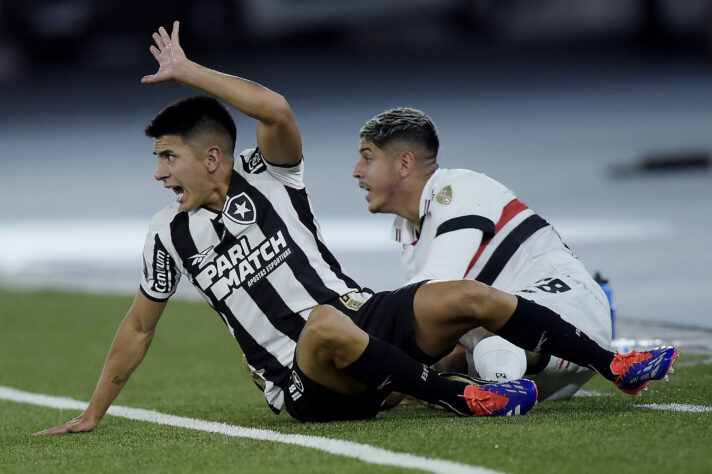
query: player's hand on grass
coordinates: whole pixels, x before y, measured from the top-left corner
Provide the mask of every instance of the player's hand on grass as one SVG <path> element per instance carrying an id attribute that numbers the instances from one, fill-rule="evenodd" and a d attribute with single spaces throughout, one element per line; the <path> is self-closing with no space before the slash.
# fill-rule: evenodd
<path id="1" fill-rule="evenodd" d="M 152 37 L 156 44 L 149 47 L 152 54 L 158 62 L 159 68 L 155 74 L 144 76 L 141 80 L 142 83 L 157 83 L 176 79 L 180 74 L 180 70 L 188 61 L 185 54 L 180 45 L 179 40 L 179 21 L 174 21 L 170 37 L 165 29 L 162 25 L 158 31 L 153 33 Z"/>
<path id="2" fill-rule="evenodd" d="M 93 430 L 97 423 L 83 418 L 83 415 L 80 416 L 62 425 L 35 433 L 33 435 L 51 435 L 72 433 L 85 432 Z"/>

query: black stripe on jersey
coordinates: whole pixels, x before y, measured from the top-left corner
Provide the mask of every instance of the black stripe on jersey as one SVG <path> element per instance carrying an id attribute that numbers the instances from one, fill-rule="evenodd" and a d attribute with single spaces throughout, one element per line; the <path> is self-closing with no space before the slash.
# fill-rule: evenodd
<path id="1" fill-rule="evenodd" d="M 219 239 L 222 240 L 225 230 L 225 226 L 218 217 L 210 220 L 213 227 Z"/>
<path id="2" fill-rule="evenodd" d="M 271 382 L 275 385 L 281 387 L 290 374 L 290 369 L 281 364 L 277 358 L 261 346 L 239 322 L 227 305 L 226 300 L 224 300 L 213 307 L 225 318 L 224 320 L 233 330 L 235 340 L 237 341 L 248 360 L 249 364 L 259 370 L 264 369 L 263 377 Z M 276 413 L 280 412 L 270 405 L 270 408 Z"/>
<path id="3" fill-rule="evenodd" d="M 316 301 L 321 304 L 341 296 L 326 286 L 316 271 L 311 265 L 308 258 L 302 249 L 293 240 L 288 227 L 271 204 L 270 200 L 234 170 L 228 192 L 229 197 L 245 191 L 254 202 L 257 214 L 256 223 L 260 228 L 265 236 L 273 236 L 281 229 L 289 248 L 293 251 L 285 261 L 308 294 Z M 260 307 L 266 302 L 255 301 Z M 268 282 L 264 278 L 260 283 Z"/>
<path id="4" fill-rule="evenodd" d="M 227 305 L 225 301 L 220 302 L 208 294 L 211 306 L 223 316 L 224 320 L 232 329 L 236 340 L 254 368 L 265 370 L 265 378 L 279 386 L 289 374 L 289 369 L 282 365 L 279 360 L 261 346 L 239 322 Z M 178 213 L 170 225 L 172 241 L 186 269 L 193 268 L 189 258 L 199 252 L 189 231 L 189 217 L 187 212 Z M 304 320 L 299 318 L 303 328 Z"/>
<path id="5" fill-rule="evenodd" d="M 493 283 L 512 256 L 525 241 L 538 230 L 549 225 L 544 219 L 535 214 L 529 217 L 522 222 L 505 237 L 494 252 L 484 267 L 477 276 L 476 280 L 489 285 Z"/>
<path id="6" fill-rule="evenodd" d="M 273 285 L 264 277 L 259 283 L 248 288 L 245 286 L 242 287 L 274 326 L 281 332 L 290 338 L 295 342 L 298 342 L 299 337 L 306 321 L 298 314 L 291 311 Z"/>
<path id="7" fill-rule="evenodd" d="M 199 253 L 189 229 L 189 216 L 187 212 L 179 212 L 170 223 L 172 243 L 183 263 L 183 267 L 188 271 L 188 275 L 192 283 L 193 277 L 191 270 L 193 267 L 190 257 Z"/>
<path id="8" fill-rule="evenodd" d="M 332 272 L 350 288 L 360 289 L 360 286 L 352 279 L 344 273 L 338 261 L 325 245 L 318 237 L 317 229 L 315 223 L 315 217 L 311 211 L 308 199 L 308 195 L 305 189 L 297 189 L 285 186 L 287 192 L 301 223 L 311 232 L 314 239 L 316 241 L 317 247 L 323 259 L 329 266 Z"/>
<path id="9" fill-rule="evenodd" d="M 437 228 L 435 237 L 450 232 L 463 229 L 476 229 L 482 231 L 484 235 L 483 240 L 489 239 L 494 235 L 495 229 L 495 224 L 490 220 L 482 216 L 474 215 L 467 215 L 453 218 L 443 223 Z"/>

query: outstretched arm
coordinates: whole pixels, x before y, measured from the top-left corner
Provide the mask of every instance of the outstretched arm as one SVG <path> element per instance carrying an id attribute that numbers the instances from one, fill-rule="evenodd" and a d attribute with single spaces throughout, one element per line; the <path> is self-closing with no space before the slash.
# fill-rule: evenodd
<path id="1" fill-rule="evenodd" d="M 144 76 L 141 83 L 156 83 L 172 80 L 199 89 L 224 101 L 246 115 L 258 120 L 257 133 L 257 143 L 265 159 L 272 164 L 285 165 L 293 165 L 299 163 L 302 153 L 301 137 L 291 109 L 284 97 L 254 82 L 206 68 L 188 59 L 179 44 L 179 22 L 175 20 L 170 37 L 163 27 L 153 34 L 154 45 L 150 46 L 150 51 L 158 62 L 160 68 L 155 74 Z"/>
<path id="2" fill-rule="evenodd" d="M 165 307 L 166 302 L 154 302 L 145 297 L 143 293 L 139 292 L 132 306 L 120 326 L 112 344 L 99 381 L 88 407 L 81 415 L 63 425 L 45 430 L 34 434 L 40 435 L 63 434 L 68 433 L 90 431 L 95 427 L 106 412 L 113 401 L 125 385 L 129 377 L 144 357 L 149 347 L 153 337 L 156 325 Z"/>

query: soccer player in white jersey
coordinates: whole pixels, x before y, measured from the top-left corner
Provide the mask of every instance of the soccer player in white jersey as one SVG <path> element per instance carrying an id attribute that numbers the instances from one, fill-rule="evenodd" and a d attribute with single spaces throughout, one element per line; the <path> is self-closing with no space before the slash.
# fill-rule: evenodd
<path id="1" fill-rule="evenodd" d="M 486 175 L 469 170 L 440 168 L 436 160 L 439 143 L 435 125 L 423 112 L 410 108 L 396 108 L 381 113 L 367 122 L 360 131 L 359 160 L 352 174 L 368 193 L 366 197 L 371 212 L 396 213 L 391 237 L 403 245 L 401 260 L 410 283 L 428 279 L 445 280 L 461 278 L 473 279 L 548 307 L 606 348 L 611 344 L 611 324 L 609 304 L 603 291 L 561 239 L 552 226 L 517 199 L 512 191 Z M 529 377 L 536 381 L 541 399 L 569 398 L 593 375 L 593 371 L 549 354 L 528 352 L 482 328 L 476 328 L 464 336 L 458 349 L 434 366 L 441 371 L 468 371 L 470 375 L 488 380 L 503 381 Z"/>
<path id="2" fill-rule="evenodd" d="M 117 332 L 94 395 L 84 413 L 66 424 L 40 433 L 55 434 L 93 430 L 147 352 L 158 321 L 181 275 L 185 275 L 218 313 L 242 349 L 269 406 L 277 413 L 283 408 L 300 421 L 326 421 L 373 418 L 390 392 L 402 392 L 441 406 L 459 416 L 513 415 L 526 413 L 536 403 L 536 384 L 527 380 L 481 386 L 445 379 L 427 367 L 449 352 L 465 332 L 480 325 L 520 345 L 540 348 L 594 367 L 625 391 L 639 391 L 649 382 L 638 377 L 640 370 L 649 370 L 654 378 L 663 378 L 677 353 L 673 348 L 655 355 L 658 364 L 651 368 L 648 358 L 621 358 L 608 351 L 545 308 L 474 281 L 420 282 L 393 291 L 373 294 L 362 289 L 344 273 L 323 242 L 302 179 L 304 166 L 300 134 L 290 107 L 282 96 L 250 81 L 210 70 L 187 59 L 179 43 L 179 24 L 175 22 L 170 37 L 163 27 L 152 36 L 156 44 L 150 48 L 159 65 L 158 73 L 142 78 L 144 84 L 173 80 L 211 94 L 178 101 L 157 114 L 145 130 L 154 140 L 154 153 L 158 159 L 155 178 L 176 194 L 176 202 L 154 216 L 144 245 L 144 271 L 137 297 Z M 229 114 L 217 97 L 257 121 L 257 147 L 233 158 L 237 130 Z"/>

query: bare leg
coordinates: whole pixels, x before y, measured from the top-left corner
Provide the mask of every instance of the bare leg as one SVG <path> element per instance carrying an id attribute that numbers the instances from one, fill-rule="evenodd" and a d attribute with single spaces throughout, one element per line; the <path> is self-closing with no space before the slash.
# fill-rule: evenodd
<path id="1" fill-rule="evenodd" d="M 352 320 L 342 313 L 329 306 L 320 306 L 313 310 L 301 335 L 297 345 L 296 358 L 300 368 L 308 377 L 321 385 L 342 394 L 356 394 L 365 390 L 366 386 L 352 379 L 340 370 L 353 362 L 362 354 L 369 342 L 369 336 L 354 324 Z"/>
<path id="2" fill-rule="evenodd" d="M 513 313 L 517 305 L 517 297 L 475 281 L 469 280 L 455 280 L 453 281 L 441 281 L 426 283 L 419 288 L 414 299 L 414 329 L 417 343 L 424 352 L 433 356 L 441 354 L 454 346 L 462 335 L 474 327 L 481 326 L 493 332 L 501 328 Z"/>
<path id="3" fill-rule="evenodd" d="M 369 388 L 381 392 L 384 398 L 392 391 L 399 391 L 423 400 L 440 405 L 461 416 L 469 416 L 473 414 L 463 395 L 469 384 L 440 377 L 425 365 L 410 357 L 397 347 L 370 336 L 355 325 L 351 319 L 331 306 L 320 306 L 313 311 L 303 330 L 297 345 L 296 360 L 303 373 L 313 381 L 336 392 L 346 395 L 355 395 Z"/>

